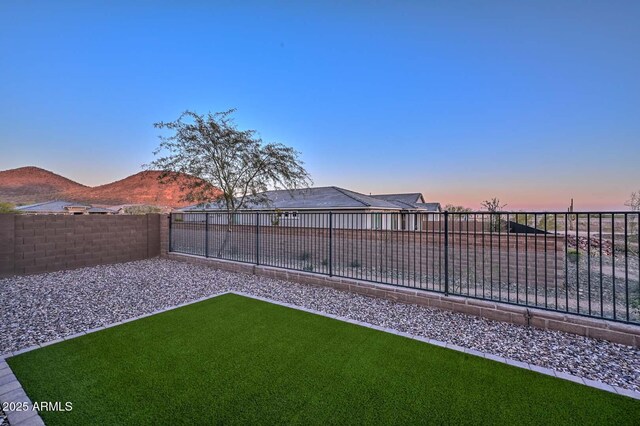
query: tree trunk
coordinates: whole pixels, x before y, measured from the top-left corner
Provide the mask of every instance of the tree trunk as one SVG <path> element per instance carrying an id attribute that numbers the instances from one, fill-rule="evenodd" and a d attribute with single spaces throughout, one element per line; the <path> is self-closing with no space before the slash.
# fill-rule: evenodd
<path id="1" fill-rule="evenodd" d="M 227 212 L 227 229 L 223 240 L 218 251 L 217 255 L 218 259 L 222 257 L 222 254 L 226 247 L 230 238 L 232 232 L 233 224 L 233 215 L 231 212 Z"/>

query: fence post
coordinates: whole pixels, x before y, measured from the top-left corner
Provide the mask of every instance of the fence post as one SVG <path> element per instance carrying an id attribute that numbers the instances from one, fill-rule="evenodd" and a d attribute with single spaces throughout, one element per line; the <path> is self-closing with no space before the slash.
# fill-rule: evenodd
<path id="1" fill-rule="evenodd" d="M 205 213 L 205 257 L 209 258 L 209 213 Z"/>
<path id="2" fill-rule="evenodd" d="M 333 228 L 332 224 L 332 220 L 333 216 L 332 212 L 329 212 L 329 259 L 328 263 L 329 269 L 329 276 L 333 276 L 332 263 L 332 228 Z"/>
<path id="3" fill-rule="evenodd" d="M 448 229 L 449 225 L 448 218 L 449 212 L 445 210 L 444 215 L 444 262 L 445 284 L 445 296 L 449 296 L 449 277 L 448 264 L 449 234 Z"/>
<path id="4" fill-rule="evenodd" d="M 256 215 L 256 238 L 255 236 L 256 244 L 256 248 L 255 246 L 256 254 L 255 252 L 256 258 L 256 264 L 260 266 L 259 251 L 259 212 L 257 212 Z"/>

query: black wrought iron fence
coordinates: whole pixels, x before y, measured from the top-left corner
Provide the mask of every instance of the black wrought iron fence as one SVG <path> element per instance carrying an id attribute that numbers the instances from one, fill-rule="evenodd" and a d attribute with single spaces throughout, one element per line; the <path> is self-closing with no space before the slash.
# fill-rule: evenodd
<path id="1" fill-rule="evenodd" d="M 640 212 L 602 212 L 556 213 L 523 212 L 417 213 L 287 212 L 273 211 L 233 213 L 203 212 L 175 213 L 170 216 L 170 251 L 175 252 L 350 278 L 551 310 L 632 323 L 640 323 Z"/>

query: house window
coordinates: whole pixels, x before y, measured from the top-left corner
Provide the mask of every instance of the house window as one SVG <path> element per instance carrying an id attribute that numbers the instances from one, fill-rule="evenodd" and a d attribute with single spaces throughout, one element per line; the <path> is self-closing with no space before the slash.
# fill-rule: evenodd
<path id="1" fill-rule="evenodd" d="M 287 211 L 281 213 L 282 217 L 285 219 L 297 220 L 298 218 L 297 212 L 293 211 Z"/>
<path id="2" fill-rule="evenodd" d="M 392 214 L 391 217 L 391 229 L 394 230 L 398 230 L 398 215 L 396 214 Z"/>
<path id="3" fill-rule="evenodd" d="M 372 216 L 372 229 L 381 229 L 382 227 L 382 214 L 380 213 L 374 213 Z"/>

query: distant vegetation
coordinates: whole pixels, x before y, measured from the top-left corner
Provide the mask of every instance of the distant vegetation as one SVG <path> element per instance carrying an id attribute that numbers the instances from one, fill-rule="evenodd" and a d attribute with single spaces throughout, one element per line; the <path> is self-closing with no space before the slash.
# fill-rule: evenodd
<path id="1" fill-rule="evenodd" d="M 158 213 L 162 213 L 162 209 L 158 207 L 154 206 L 146 205 L 139 205 L 135 206 L 129 206 L 122 209 L 122 214 L 133 215 L 140 215 Z"/>
<path id="2" fill-rule="evenodd" d="M 633 211 L 640 211 L 640 191 L 636 191 L 638 192 L 632 192 L 629 200 L 626 201 L 625 204 L 627 206 Z"/>
<path id="3" fill-rule="evenodd" d="M 490 212 L 498 212 L 503 210 L 507 205 L 508 204 L 502 204 L 499 198 L 491 198 L 493 199 L 483 201 L 481 204 L 483 208 L 484 208 Z"/>
<path id="4" fill-rule="evenodd" d="M 444 209 L 445 210 L 449 212 L 461 212 L 463 213 L 472 211 L 472 209 L 467 207 L 461 206 L 456 206 L 451 204 L 447 204 Z"/>
<path id="5" fill-rule="evenodd" d="M 20 211 L 15 209 L 15 207 L 12 203 L 4 202 L 0 202 L 0 214 L 2 214 L 21 213 Z"/>
<path id="6" fill-rule="evenodd" d="M 501 220 L 500 216 L 494 213 L 502 211 L 508 204 L 502 204 L 498 198 L 495 197 L 489 200 L 486 200 L 481 203 L 482 207 L 492 213 L 490 219 L 490 231 L 499 231 L 501 226 Z"/>

